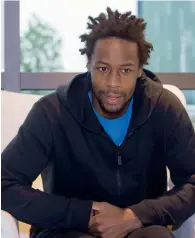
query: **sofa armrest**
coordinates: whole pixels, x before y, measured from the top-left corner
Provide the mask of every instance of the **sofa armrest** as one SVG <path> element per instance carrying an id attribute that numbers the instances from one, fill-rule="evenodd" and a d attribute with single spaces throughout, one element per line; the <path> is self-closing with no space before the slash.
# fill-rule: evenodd
<path id="1" fill-rule="evenodd" d="M 2 210 L 1 211 L 1 237 L 4 238 L 19 238 L 18 226 L 17 225 L 17 220 L 11 215 L 9 213 Z"/>
<path id="2" fill-rule="evenodd" d="M 178 229 L 173 232 L 175 236 L 175 238 L 185 238 L 183 237 L 190 238 L 195 238 L 195 214 L 193 215 L 182 224 Z"/>

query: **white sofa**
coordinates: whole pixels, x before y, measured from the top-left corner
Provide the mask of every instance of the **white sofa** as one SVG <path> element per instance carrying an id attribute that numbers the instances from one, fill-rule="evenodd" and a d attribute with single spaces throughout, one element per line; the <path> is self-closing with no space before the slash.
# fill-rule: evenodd
<path id="1" fill-rule="evenodd" d="M 15 93 L 3 91 L 1 93 L 2 104 L 1 102 L 1 114 L 2 112 L 1 120 L 2 124 L 1 125 L 2 130 L 1 139 L 1 149 L 3 150 L 6 146 L 12 139 L 17 133 L 19 127 L 22 123 L 35 102 L 42 96 L 38 95 L 34 95 Z M 18 223 L 11 215 L 4 211 L 1 211 L 1 218 L 2 222 L 1 231 L 2 238 L 29 238 L 29 225 L 21 222 Z M 174 232 L 176 238 L 195 238 L 195 214 L 185 222 L 178 230 Z M 186 100 L 184 95 L 181 90 L 176 87 L 172 85 L 164 85 L 164 87 L 168 89 L 178 96 L 178 97 L 186 108 Z M 40 175 L 33 184 L 33 187 L 38 189 L 43 190 L 42 183 Z M 170 178 L 168 182 L 169 185 L 168 190 L 171 186 Z"/>

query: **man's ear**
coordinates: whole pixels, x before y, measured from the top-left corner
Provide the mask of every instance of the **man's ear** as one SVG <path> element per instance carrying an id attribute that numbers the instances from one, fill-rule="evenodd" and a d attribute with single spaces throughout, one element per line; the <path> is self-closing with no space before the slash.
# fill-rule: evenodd
<path id="1" fill-rule="evenodd" d="M 143 68 L 139 68 L 138 77 L 141 77 L 143 72 Z"/>

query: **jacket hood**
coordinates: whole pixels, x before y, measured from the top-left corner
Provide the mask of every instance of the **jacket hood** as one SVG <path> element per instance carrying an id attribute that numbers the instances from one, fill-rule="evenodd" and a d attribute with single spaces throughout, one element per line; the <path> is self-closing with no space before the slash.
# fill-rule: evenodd
<path id="1" fill-rule="evenodd" d="M 81 125 L 87 129 L 96 133 L 100 133 L 102 131 L 101 127 L 98 122 L 88 97 L 88 93 L 91 89 L 91 75 L 88 71 L 87 73 L 80 74 L 68 82 L 64 85 L 59 87 L 56 92 L 59 99 L 62 105 L 67 108 L 73 116 Z M 143 73 L 141 77 L 137 81 L 136 88 L 134 93 L 134 97 L 133 112 L 131 122 L 131 131 L 143 124 L 148 120 L 152 113 L 158 101 L 163 90 L 163 86 L 157 76 L 152 72 L 143 68 Z"/>

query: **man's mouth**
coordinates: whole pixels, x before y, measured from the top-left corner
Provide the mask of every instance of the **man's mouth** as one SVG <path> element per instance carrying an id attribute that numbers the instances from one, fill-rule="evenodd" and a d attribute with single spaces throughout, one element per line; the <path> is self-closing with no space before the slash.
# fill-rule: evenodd
<path id="1" fill-rule="evenodd" d="M 114 95 L 105 95 L 105 100 L 107 104 L 115 105 L 120 103 L 121 97 L 122 96 Z"/>

